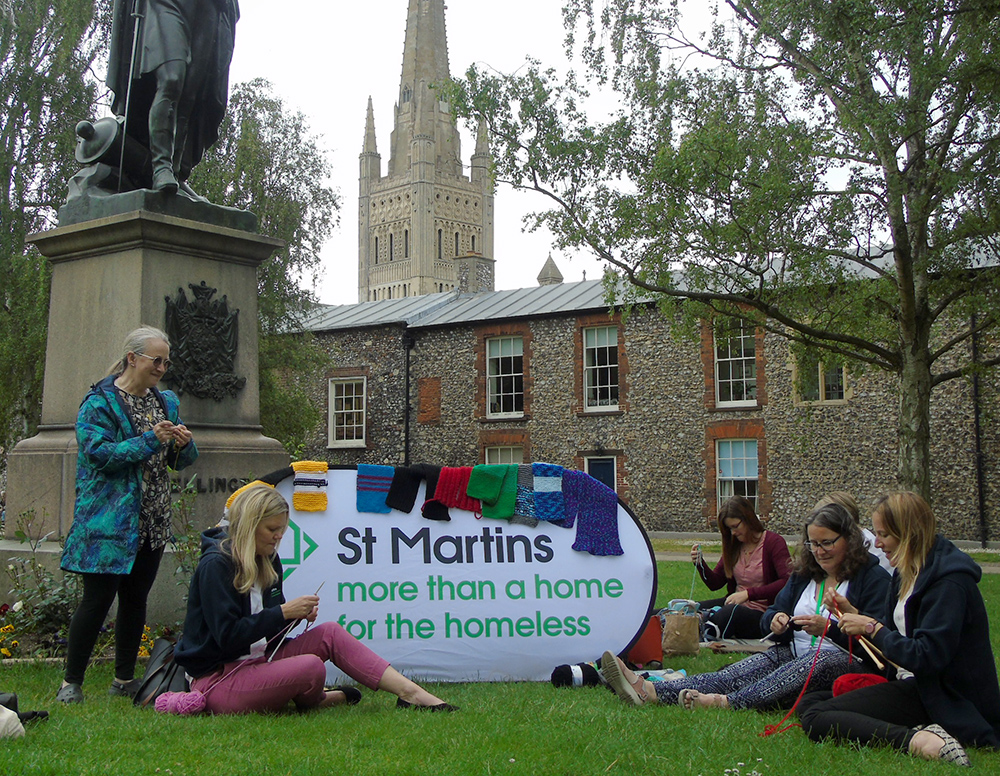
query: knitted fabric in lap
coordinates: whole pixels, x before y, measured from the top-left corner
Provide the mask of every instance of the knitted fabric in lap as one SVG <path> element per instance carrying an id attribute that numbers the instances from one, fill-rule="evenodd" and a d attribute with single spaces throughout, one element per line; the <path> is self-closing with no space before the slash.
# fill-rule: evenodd
<path id="1" fill-rule="evenodd" d="M 566 518 L 562 489 L 563 467 L 557 465 L 544 463 L 533 463 L 532 467 L 533 475 L 533 493 L 535 508 L 535 517 L 539 520 L 557 524 Z"/>
<path id="2" fill-rule="evenodd" d="M 391 508 L 386 504 L 386 499 L 394 474 L 393 466 L 361 464 L 357 465 L 356 501 L 357 511 L 362 512 L 387 514 L 391 512 Z"/>
<path id="3" fill-rule="evenodd" d="M 587 474 L 573 470 L 567 470 L 563 473 L 562 488 L 568 518 L 577 517 L 577 534 L 572 549 L 600 556 L 619 556 L 624 554 L 620 543 L 618 527 L 618 502 L 616 493 L 605 485 Z"/>

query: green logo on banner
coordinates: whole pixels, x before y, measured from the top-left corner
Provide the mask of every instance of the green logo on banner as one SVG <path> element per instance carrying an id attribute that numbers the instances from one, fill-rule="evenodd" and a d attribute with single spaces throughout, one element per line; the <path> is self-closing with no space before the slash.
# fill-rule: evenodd
<path id="1" fill-rule="evenodd" d="M 316 542 L 298 527 L 296 523 L 290 521 L 288 531 L 282 541 L 283 548 L 287 547 L 290 541 L 293 549 L 292 557 L 282 558 L 283 579 L 287 580 L 297 567 L 309 557 L 318 546 Z"/>

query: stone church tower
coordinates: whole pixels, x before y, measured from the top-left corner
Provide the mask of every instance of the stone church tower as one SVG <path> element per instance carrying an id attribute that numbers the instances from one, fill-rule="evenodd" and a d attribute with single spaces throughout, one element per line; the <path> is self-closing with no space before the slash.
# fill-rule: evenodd
<path id="1" fill-rule="evenodd" d="M 437 87 L 450 77 L 443 0 L 409 0 L 401 78 L 387 173 L 381 175 L 381 157 L 377 150 L 373 106 L 369 97 L 363 150 L 360 156 L 359 239 L 359 302 L 414 296 L 457 289 L 472 292 L 494 290 L 494 252 L 493 186 L 490 174 L 491 160 L 485 128 L 479 130 L 468 176 L 463 174 L 459 132 L 450 105 L 440 99 Z"/>

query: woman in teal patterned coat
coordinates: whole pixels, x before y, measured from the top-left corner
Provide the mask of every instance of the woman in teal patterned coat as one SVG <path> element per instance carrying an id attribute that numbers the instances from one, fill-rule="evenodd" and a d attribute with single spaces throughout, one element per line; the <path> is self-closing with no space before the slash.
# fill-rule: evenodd
<path id="1" fill-rule="evenodd" d="M 115 679 L 109 692 L 113 695 L 133 696 L 138 685 L 134 672 L 146 614 L 146 601 L 166 545 L 172 538 L 170 486 L 166 468 L 181 469 L 193 462 L 199 455 L 191 433 L 179 419 L 179 403 L 176 394 L 155 387 L 170 366 L 168 339 L 164 332 L 152 327 L 140 327 L 126 336 L 122 356 L 108 376 L 92 387 L 80 406 L 76 427 L 78 453 L 74 520 L 65 542 L 61 569 L 82 574 L 84 595 L 69 625 L 66 672 L 56 699 L 68 703 L 83 702 L 82 682 L 98 635 L 113 601 L 118 598 L 115 638 Z"/>

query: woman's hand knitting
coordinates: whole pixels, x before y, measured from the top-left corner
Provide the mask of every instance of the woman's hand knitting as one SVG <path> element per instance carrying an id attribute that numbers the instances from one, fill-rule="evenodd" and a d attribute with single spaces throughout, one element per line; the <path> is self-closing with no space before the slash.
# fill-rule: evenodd
<path id="1" fill-rule="evenodd" d="M 315 621 L 318 611 L 319 596 L 313 595 L 303 595 L 291 600 L 281 605 L 282 614 L 286 620 L 297 620 L 304 619 L 310 622 Z"/>

